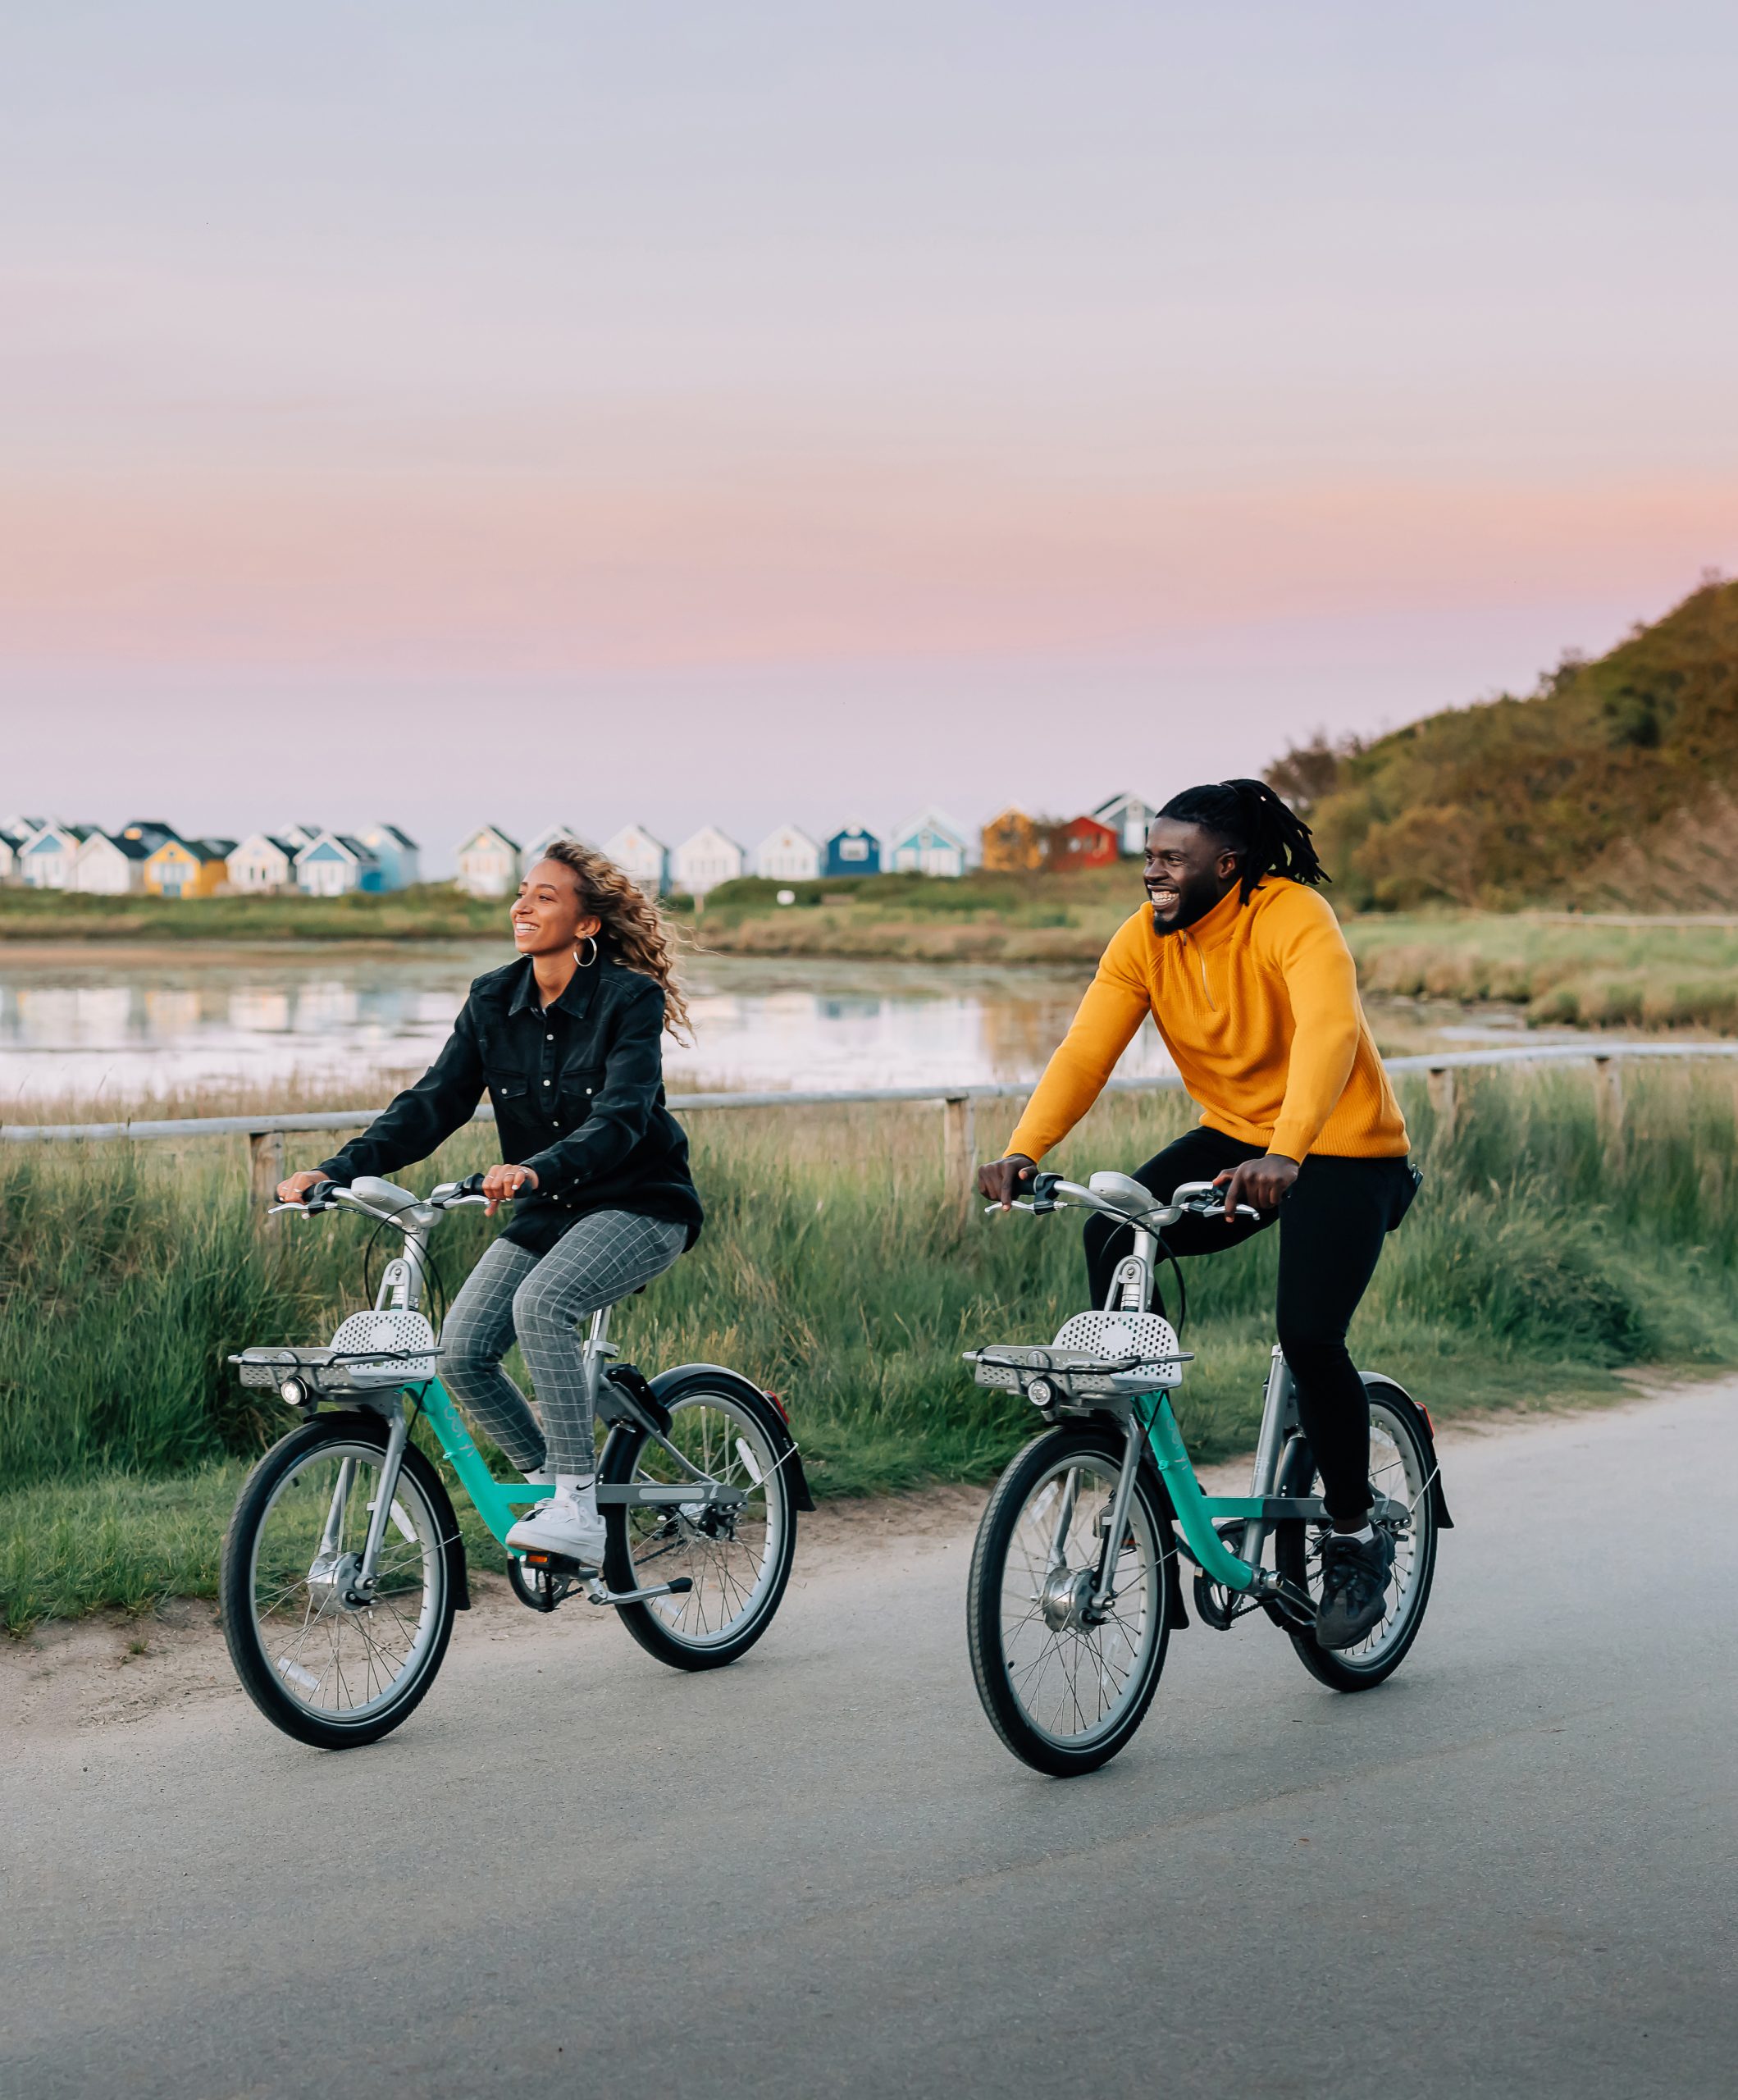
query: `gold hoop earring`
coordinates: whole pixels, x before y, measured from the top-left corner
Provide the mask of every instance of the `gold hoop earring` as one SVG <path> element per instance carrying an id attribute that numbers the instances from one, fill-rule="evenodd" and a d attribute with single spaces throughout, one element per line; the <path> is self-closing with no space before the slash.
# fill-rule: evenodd
<path id="1" fill-rule="evenodd" d="M 591 953 L 588 961 L 582 961 L 577 947 L 572 951 L 577 968 L 585 969 L 595 966 L 600 953 L 599 944 L 595 936 L 582 937 L 591 943 Z"/>

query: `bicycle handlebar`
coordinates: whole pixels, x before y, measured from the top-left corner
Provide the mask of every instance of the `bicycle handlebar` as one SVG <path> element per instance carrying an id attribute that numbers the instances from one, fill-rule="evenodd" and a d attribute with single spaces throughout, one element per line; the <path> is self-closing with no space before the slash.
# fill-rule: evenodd
<path id="1" fill-rule="evenodd" d="M 319 1215 L 336 1208 L 348 1208 L 378 1221 L 397 1225 L 408 1232 L 418 1220 L 427 1224 L 428 1211 L 442 1212 L 461 1207 L 485 1206 L 488 1201 L 482 1192 L 485 1176 L 478 1171 L 458 1181 L 438 1185 L 426 1199 L 415 1199 L 399 1210 L 389 1210 L 365 1201 L 348 1187 L 329 1180 L 314 1184 L 301 1201 L 276 1203 L 268 1208 L 267 1216 L 288 1212 L 306 1216 Z M 504 1203 L 513 1200 L 511 1196 L 500 1198 Z"/>
<path id="2" fill-rule="evenodd" d="M 1087 1208 L 1123 1223 L 1144 1226 L 1152 1224 L 1160 1229 L 1178 1222 L 1184 1215 L 1218 1218 L 1228 1224 L 1233 1221 L 1225 1216 L 1224 1191 L 1210 1181 L 1179 1184 L 1168 1204 L 1156 1198 L 1148 1210 L 1134 1214 L 1087 1187 L 1069 1182 L 1059 1176 L 1039 1173 L 1033 1176 L 1033 1197 L 1029 1200 L 1015 1198 L 1009 1207 L 1042 1215 L 1065 1207 Z M 1240 1203 L 1235 1206 L 1235 1216 L 1259 1219 L 1263 1214 L 1251 1205 Z M 1004 1207 L 997 1202 L 985 1205 L 985 1215 L 998 1212 Z"/>

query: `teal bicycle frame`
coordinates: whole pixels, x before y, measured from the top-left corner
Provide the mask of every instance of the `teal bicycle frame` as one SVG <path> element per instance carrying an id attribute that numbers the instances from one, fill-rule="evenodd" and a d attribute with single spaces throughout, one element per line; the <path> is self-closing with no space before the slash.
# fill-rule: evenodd
<path id="1" fill-rule="evenodd" d="M 371 1390 L 348 1390 L 343 1396 L 383 1414 L 389 1425 L 388 1440 L 359 1568 L 362 1582 L 372 1580 L 383 1542 L 414 1411 L 430 1425 L 448 1463 L 491 1534 L 503 1546 L 521 1511 L 553 1495 L 554 1484 L 495 1479 L 458 1410 L 438 1376 L 381 1383 Z M 444 1185 L 424 1201 L 377 1178 L 361 1177 L 349 1188 L 332 1190 L 326 1203 L 395 1225 L 404 1235 L 404 1252 L 385 1265 L 373 1309 L 420 1315 L 428 1270 L 428 1236 L 445 1210 L 483 1203 L 481 1196 L 461 1193 L 459 1185 Z M 652 1432 L 688 1477 L 680 1482 L 599 1483 L 596 1497 L 600 1506 L 741 1502 L 746 1491 L 710 1480 L 653 1428 Z M 609 1340 L 611 1306 L 594 1312 L 581 1358 L 595 1411 L 607 1360 L 618 1354 Z M 597 1600 L 626 1601 L 664 1593 L 660 1587 L 612 1597 L 598 1586 Z M 267 1358 L 293 1358 L 294 1352 L 267 1352 Z M 294 1377 L 300 1367 L 287 1360 L 285 1367 Z M 305 1210 L 305 1206 L 285 1204 L 279 1211 Z M 409 1353 L 424 1355 L 419 1343 Z"/>
<path id="2" fill-rule="evenodd" d="M 1123 1415 L 1127 1422 L 1128 1449 L 1107 1525 L 1106 1541 L 1122 1536 L 1143 1442 L 1168 1493 L 1184 1550 L 1207 1578 L 1228 1591 L 1303 1604 L 1275 1571 L 1261 1565 L 1264 1550 L 1275 1523 L 1291 1521 L 1323 1522 L 1326 1513 L 1319 1497 L 1283 1497 L 1275 1492 L 1288 1437 L 1298 1427 L 1294 1386 L 1281 1350 L 1273 1348 L 1261 1424 L 1248 1495 L 1207 1495 L 1195 1473 L 1166 1387 L 1130 1394 L 1093 1409 Z M 1038 1209 L 1062 1205 L 1093 1209 L 1133 1229 L 1134 1248 L 1118 1264 L 1103 1310 L 1143 1312 L 1151 1304 L 1158 1231 L 1182 1217 L 1181 1199 L 1212 1190 L 1210 1184 L 1184 1184 L 1170 1204 L 1156 1204 L 1150 1192 L 1124 1175 L 1095 1174 L 1090 1188 L 1057 1180 Z M 1408 1515 L 1403 1505 L 1378 1496 L 1371 1513 L 1387 1522 Z M 1107 1546 L 1095 1602 L 1107 1602 L 1112 1559 Z M 1242 1525 L 1238 1551 L 1234 1551 L 1216 1527 L 1228 1520 Z"/>

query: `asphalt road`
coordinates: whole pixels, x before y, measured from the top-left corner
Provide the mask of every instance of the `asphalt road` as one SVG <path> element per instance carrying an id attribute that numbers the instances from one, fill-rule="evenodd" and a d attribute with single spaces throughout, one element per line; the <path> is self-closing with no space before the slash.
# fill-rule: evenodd
<path id="1" fill-rule="evenodd" d="M 1738 2066 L 1738 1689 L 1731 1636 L 1738 1578 L 1731 1493 L 1738 1386 L 1458 1440 L 1444 1455 L 1457 1529 L 1444 1536 L 1432 1614 L 1411 1658 L 1386 1688 L 1349 1698 L 1317 1687 L 1265 1623 L 1179 1635 L 1153 1714 L 1123 1758 L 1089 1780 L 1047 1782 L 1006 1756 L 976 1707 L 962 1632 L 967 1531 L 883 1551 L 835 1548 L 744 1664 L 700 1678 L 668 1673 L 602 1620 L 463 1618 L 444 1679 L 413 1722 L 374 1751 L 321 1755 L 276 1734 L 237 1696 L 212 1696 L 126 1724 L 7 1739 L 0 1929 L 0 2093 L 13 2096 L 467 2095 L 1727 2095 Z"/>

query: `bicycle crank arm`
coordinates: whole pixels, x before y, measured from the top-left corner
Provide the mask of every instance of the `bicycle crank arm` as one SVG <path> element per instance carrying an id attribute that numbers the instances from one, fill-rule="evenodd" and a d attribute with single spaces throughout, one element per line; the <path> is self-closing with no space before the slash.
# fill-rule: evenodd
<path id="1" fill-rule="evenodd" d="M 678 1577 L 666 1583 L 645 1586 L 625 1592 L 612 1592 L 604 1586 L 600 1577 L 594 1577 L 588 1586 L 588 1600 L 596 1605 L 608 1606 L 642 1602 L 672 1595 L 685 1595 L 692 1590 L 692 1577 Z"/>

